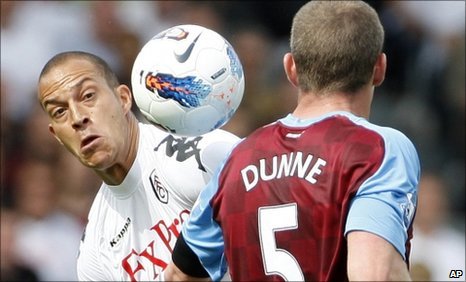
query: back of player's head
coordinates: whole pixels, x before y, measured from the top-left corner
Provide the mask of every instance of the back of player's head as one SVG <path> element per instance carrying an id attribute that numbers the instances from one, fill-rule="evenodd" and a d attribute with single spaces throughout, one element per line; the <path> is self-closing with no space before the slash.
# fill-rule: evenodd
<path id="1" fill-rule="evenodd" d="M 290 46 L 296 65 L 300 87 L 305 91 L 328 92 L 335 91 L 354 92 L 370 81 L 377 57 L 382 51 L 384 39 L 384 31 L 376 11 L 366 3 L 361 1 L 311 1 L 301 7 L 294 17 L 291 31 Z"/>
<path id="2" fill-rule="evenodd" d="M 119 82 L 117 76 L 107 63 L 103 59 L 96 55 L 87 52 L 81 51 L 65 51 L 67 52 L 58 53 L 47 62 L 43 68 L 41 72 L 39 77 L 39 81 L 49 72 L 53 69 L 70 60 L 71 59 L 82 59 L 87 61 L 93 64 L 96 68 L 100 70 L 103 76 L 106 80 L 109 86 L 113 88 L 118 86 Z"/>

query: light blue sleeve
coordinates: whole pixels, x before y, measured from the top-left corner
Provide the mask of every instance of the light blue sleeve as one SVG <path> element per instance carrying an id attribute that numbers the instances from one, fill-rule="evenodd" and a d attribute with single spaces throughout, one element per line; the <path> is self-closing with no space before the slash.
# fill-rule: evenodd
<path id="1" fill-rule="evenodd" d="M 189 219 L 184 223 L 182 231 L 185 241 L 192 251 L 196 254 L 213 281 L 218 281 L 223 277 L 227 270 L 227 265 L 224 253 L 224 243 L 222 231 L 219 225 L 213 219 L 213 212 L 209 202 L 216 193 L 218 189 L 218 184 L 219 170 L 215 174 L 206 187 L 199 196 L 191 212 Z M 220 167 L 223 167 L 223 163 Z"/>
<path id="2" fill-rule="evenodd" d="M 385 155 L 381 165 L 377 172 L 363 183 L 357 192 L 351 203 L 345 229 L 345 237 L 349 231 L 357 230 L 370 232 L 382 237 L 392 244 L 405 259 L 406 250 L 405 245 L 408 235 L 407 231 L 412 222 L 417 203 L 417 189 L 420 176 L 420 165 L 417 153 L 411 141 L 404 135 L 400 132 L 393 129 L 377 127 L 377 131 L 384 137 L 385 145 Z"/>

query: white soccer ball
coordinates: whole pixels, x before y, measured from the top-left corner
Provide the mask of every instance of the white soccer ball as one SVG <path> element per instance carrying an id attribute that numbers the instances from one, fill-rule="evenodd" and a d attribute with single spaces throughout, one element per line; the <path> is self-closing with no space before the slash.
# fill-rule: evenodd
<path id="1" fill-rule="evenodd" d="M 148 121 L 161 127 L 170 132 L 187 136 L 201 135 L 224 125 L 233 115 L 239 106 L 243 96 L 245 80 L 243 70 L 240 60 L 229 42 L 215 31 L 196 25 L 178 25 L 163 31 L 156 35 L 143 46 L 135 60 L 132 71 L 132 90 L 136 104 Z"/>

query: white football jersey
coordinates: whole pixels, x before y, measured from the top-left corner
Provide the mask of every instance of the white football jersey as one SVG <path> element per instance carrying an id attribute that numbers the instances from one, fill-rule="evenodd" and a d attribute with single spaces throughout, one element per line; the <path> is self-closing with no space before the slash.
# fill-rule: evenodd
<path id="1" fill-rule="evenodd" d="M 198 195 L 205 186 L 215 170 L 239 140 L 235 135 L 222 130 L 217 130 L 198 137 L 182 137 L 170 134 L 152 125 L 139 123 L 140 133 L 137 157 L 121 185 L 113 186 L 102 184 L 92 205 L 88 218 L 88 223 L 82 238 L 78 258 L 77 268 L 79 280 L 130 281 L 156 280 L 161 272 L 171 260 L 171 253 L 183 223 L 187 218 Z"/>

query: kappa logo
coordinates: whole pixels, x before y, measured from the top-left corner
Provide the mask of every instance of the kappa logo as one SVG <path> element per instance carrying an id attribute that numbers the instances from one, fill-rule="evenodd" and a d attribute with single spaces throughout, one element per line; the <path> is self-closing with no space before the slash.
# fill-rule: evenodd
<path id="1" fill-rule="evenodd" d="M 187 61 L 187 60 L 190 56 L 197 41 L 201 35 L 203 33 L 200 33 L 190 44 L 186 50 L 182 53 L 181 54 L 177 54 L 175 51 L 174 54 L 176 59 L 179 63 L 183 63 Z"/>
<path id="2" fill-rule="evenodd" d="M 116 245 L 117 245 L 127 232 L 130 224 L 131 224 L 131 219 L 128 217 L 123 227 L 120 231 L 110 242 L 110 246 L 113 247 Z"/>
<path id="3" fill-rule="evenodd" d="M 198 144 L 202 138 L 202 135 L 194 138 L 189 138 L 185 137 L 177 138 L 172 135 L 169 135 L 161 141 L 158 146 L 154 147 L 154 151 L 158 151 L 162 144 L 166 144 L 165 153 L 168 157 L 173 157 L 176 153 L 176 161 L 180 162 L 184 162 L 192 157 L 194 157 L 198 165 L 199 169 L 205 172 L 207 171 L 203 165 L 201 160 L 200 153 L 201 149 L 198 148 Z"/>

